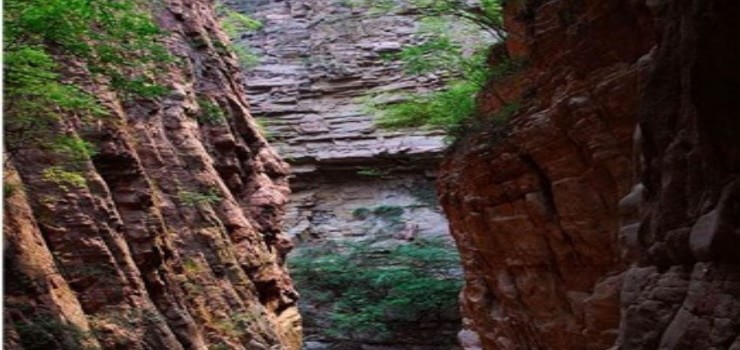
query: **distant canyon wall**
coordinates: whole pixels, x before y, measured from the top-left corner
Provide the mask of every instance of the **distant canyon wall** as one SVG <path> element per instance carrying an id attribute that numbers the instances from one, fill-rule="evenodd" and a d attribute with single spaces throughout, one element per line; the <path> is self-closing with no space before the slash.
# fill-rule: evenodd
<path id="1" fill-rule="evenodd" d="M 228 1 L 231 7 L 262 22 L 262 29 L 245 35 L 236 42 L 250 48 L 261 62 L 247 71 L 245 81 L 252 111 L 258 118 L 272 144 L 292 167 L 291 194 L 286 213 L 285 229 L 299 247 L 309 248 L 331 243 L 345 244 L 371 240 L 375 245 L 392 248 L 419 238 L 449 237 L 448 224 L 437 202 L 435 190 L 436 167 L 446 146 L 444 133 L 437 130 L 385 130 L 375 125 L 376 114 L 368 108 L 370 100 L 390 102 L 403 100 L 407 94 L 439 88 L 446 77 L 444 73 L 409 76 L 399 60 L 385 57 L 421 40 L 417 33 L 418 17 L 413 14 L 396 11 L 375 12 L 359 1 L 319 0 L 291 0 L 287 1 Z M 415 346 L 425 349 L 449 349 L 459 328 L 459 319 L 455 316 L 438 324 L 427 324 L 411 329 L 393 344 L 383 344 L 390 349 L 404 349 Z M 308 348 L 322 348 L 335 341 L 318 336 L 326 322 L 328 310 L 314 310 L 312 305 L 305 304 L 301 307 L 311 320 L 307 324 Z M 371 214 L 379 208 L 402 212 L 398 217 L 389 218 Z M 348 348 L 381 345 L 361 344 L 363 340 L 355 340 Z"/>

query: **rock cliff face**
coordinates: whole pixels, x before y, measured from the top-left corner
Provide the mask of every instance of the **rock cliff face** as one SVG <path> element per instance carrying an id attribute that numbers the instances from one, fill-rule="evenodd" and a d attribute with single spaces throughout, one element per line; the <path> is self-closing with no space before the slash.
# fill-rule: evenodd
<path id="1" fill-rule="evenodd" d="M 168 96 L 154 100 L 123 101 L 103 85 L 90 86 L 111 112 L 108 117 L 92 123 L 71 116 L 58 126 L 58 133 L 82 137 L 96 146 L 97 154 L 76 169 L 84 181 L 68 181 L 49 176 L 48 167 L 65 165 L 68 159 L 43 149 L 23 150 L 8 161 L 4 224 L 5 288 L 5 348 L 10 349 L 78 349 L 85 348 L 128 349 L 300 349 L 301 339 L 300 318 L 295 307 L 297 295 L 282 263 L 291 243 L 281 235 L 281 219 L 289 191 L 287 184 L 288 167 L 269 147 L 249 113 L 234 55 L 224 50 L 227 41 L 216 23 L 211 2 L 196 0 L 165 0 L 157 10 L 157 21 L 168 34 L 166 46 L 183 63 L 171 66 L 159 81 L 172 91 Z M 220 109 L 228 118 L 219 122 L 201 119 L 207 107 Z"/>
<path id="2" fill-rule="evenodd" d="M 507 81 L 491 82 L 507 100 L 519 99 L 522 106 L 505 131 L 495 126 L 471 132 L 443 163 L 439 185 L 441 199 L 462 255 L 467 278 L 462 301 L 466 330 L 460 334 L 466 348 L 505 349 L 739 349 L 737 316 L 739 307 L 737 245 L 739 224 L 738 163 L 738 122 L 730 102 L 738 93 L 737 42 L 730 37 L 738 28 L 738 6 L 730 1 L 530 1 L 520 5 L 509 3 L 507 25 L 517 33 L 507 44 L 508 55 L 529 57 L 530 68 Z M 503 103 L 487 93 L 481 96 L 482 111 L 496 111 Z"/>
<path id="3" fill-rule="evenodd" d="M 260 117 L 279 152 L 291 162 L 298 175 L 335 164 L 344 167 L 360 163 L 377 162 L 384 157 L 413 159 L 417 161 L 438 155 L 444 147 L 442 132 L 417 131 L 391 132 L 377 128 L 363 100 L 381 94 L 385 100 L 399 99 L 404 92 L 419 91 L 439 86 L 441 77 L 431 74 L 419 77 L 404 76 L 401 62 L 383 59 L 381 55 L 400 51 L 403 46 L 419 41 L 415 35 L 417 18 L 408 14 L 384 13 L 373 14 L 370 9 L 350 6 L 351 2 L 335 0 L 292 0 L 288 1 L 263 1 L 256 4 L 242 1 L 232 1 L 233 6 L 263 22 L 263 30 L 243 39 L 260 57 L 261 64 L 248 71 L 247 88 L 254 114 Z"/>
<path id="4" fill-rule="evenodd" d="M 740 94 L 740 46 L 735 35 L 740 29 L 740 7 L 734 1 L 661 1 L 653 4 L 660 36 L 659 44 L 651 56 L 652 69 L 641 99 L 637 137 L 638 181 L 632 193 L 620 203 L 624 220 L 621 233 L 621 240 L 628 259 L 635 262 L 624 274 L 621 298 L 621 322 L 617 348 L 626 349 L 740 349 L 740 169 L 740 121 L 733 103 Z"/>
<path id="5" fill-rule="evenodd" d="M 462 300 L 466 329 L 461 335 L 468 348 L 504 349 L 607 349 L 616 337 L 619 320 L 619 293 L 624 267 L 618 243 L 619 220 L 617 202 L 630 191 L 633 182 L 632 137 L 646 66 L 640 59 L 654 43 L 651 13 L 642 3 L 618 1 L 530 1 L 520 7 L 512 3 L 507 8 L 507 24 L 514 33 L 507 46 L 509 56 L 529 58 L 529 67 L 518 75 L 491 84 L 507 102 L 517 101 L 522 107 L 510 122 L 509 130 L 483 126 L 467 135 L 443 163 L 439 185 L 440 196 L 462 255 L 466 278 Z M 494 111 L 504 103 L 484 93 L 481 97 L 482 109 Z"/>
<path id="6" fill-rule="evenodd" d="M 401 62 L 383 57 L 421 39 L 416 35 L 418 19 L 410 12 L 373 12 L 367 7 L 354 6 L 349 1 L 331 0 L 248 1 L 230 0 L 229 6 L 263 22 L 262 30 L 244 36 L 242 41 L 260 57 L 260 63 L 247 71 L 246 85 L 252 111 L 259 119 L 271 141 L 293 169 L 290 202 L 287 207 L 285 227 L 300 249 L 332 242 L 345 243 L 370 240 L 387 247 L 398 246 L 416 238 L 448 236 L 447 223 L 436 201 L 434 185 L 436 164 L 445 148 L 443 132 L 426 130 L 387 131 L 376 127 L 373 113 L 368 110 L 366 100 L 399 101 L 405 93 L 429 90 L 440 86 L 444 74 L 434 74 L 412 77 L 404 74 Z M 459 317 L 454 315 L 448 319 L 411 326 L 403 336 L 383 345 L 390 349 L 405 349 L 411 347 L 449 349 L 454 346 L 454 335 L 459 328 Z M 304 301 L 302 308 L 306 322 L 307 347 L 325 348 L 338 341 L 324 336 L 329 310 L 316 308 Z M 391 219 L 372 215 L 355 215 L 362 211 L 371 212 L 378 208 L 390 208 L 404 213 Z M 372 339 L 354 339 L 345 347 L 355 349 Z"/>

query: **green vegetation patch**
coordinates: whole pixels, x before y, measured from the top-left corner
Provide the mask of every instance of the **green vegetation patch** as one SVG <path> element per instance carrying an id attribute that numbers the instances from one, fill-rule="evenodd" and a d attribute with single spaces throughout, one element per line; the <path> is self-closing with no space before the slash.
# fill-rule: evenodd
<path id="1" fill-rule="evenodd" d="M 66 170 L 60 166 L 52 166 L 43 170 L 42 175 L 42 179 L 47 182 L 53 183 L 57 185 L 65 191 L 68 191 L 70 186 L 76 188 L 84 188 L 87 184 L 86 179 L 80 173 Z"/>
<path id="2" fill-rule="evenodd" d="M 4 4 L 3 20 L 4 24 L 4 119 L 6 152 L 11 155 L 21 149 L 51 146 L 55 151 L 73 161 L 87 160 L 94 152 L 92 146 L 79 138 L 71 136 L 57 137 L 60 127 L 69 119 L 84 123 L 105 116 L 108 112 L 98 99 L 99 91 L 91 91 L 90 86 L 97 81 L 106 81 L 118 96 L 127 99 L 160 97 L 169 90 L 157 84 L 156 78 L 166 65 L 175 62 L 161 43 L 164 34 L 153 21 L 148 2 L 137 0 L 6 0 Z M 52 169 L 47 172 L 48 177 L 59 175 L 59 171 Z"/>
<path id="3" fill-rule="evenodd" d="M 197 118 L 202 124 L 215 125 L 223 124 L 226 120 L 226 116 L 222 109 L 217 103 L 213 102 L 208 99 L 204 98 L 198 98 L 197 101 L 200 108 L 200 112 Z"/>
<path id="4" fill-rule="evenodd" d="M 89 348 L 88 341 L 93 335 L 74 325 L 54 319 L 52 315 L 42 316 L 39 315 L 31 318 L 22 323 L 18 322 L 13 325 L 18 333 L 21 344 L 24 349 L 33 350 L 62 349 L 85 349 Z"/>
<path id="5" fill-rule="evenodd" d="M 222 199 L 217 190 L 213 189 L 208 189 L 210 190 L 204 192 L 200 192 L 180 191 L 178 194 L 178 198 L 182 201 L 184 205 L 192 207 L 196 207 L 203 204 L 210 205 L 219 203 Z"/>
<path id="6" fill-rule="evenodd" d="M 442 240 L 421 240 L 389 249 L 374 248 L 372 243 L 363 243 L 342 248 L 327 246 L 300 250 L 298 255 L 289 261 L 291 272 L 306 302 L 329 309 L 330 326 L 326 331 L 326 336 L 342 339 L 368 338 L 388 339 L 403 328 L 402 322 L 417 322 L 428 316 L 437 315 L 457 309 L 457 295 L 463 283 L 456 272 L 459 268 L 459 260 L 456 250 Z"/>

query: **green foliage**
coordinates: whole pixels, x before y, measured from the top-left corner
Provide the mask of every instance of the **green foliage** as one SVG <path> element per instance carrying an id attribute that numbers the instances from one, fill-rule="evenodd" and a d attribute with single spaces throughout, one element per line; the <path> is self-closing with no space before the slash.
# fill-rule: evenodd
<path id="1" fill-rule="evenodd" d="M 87 186 L 86 179 L 79 173 L 65 170 L 62 166 L 53 166 L 43 170 L 42 175 L 42 179 L 47 182 L 53 183 L 57 185 L 65 191 L 68 191 L 70 186 L 77 188 L 83 188 Z"/>
<path id="2" fill-rule="evenodd" d="M 256 126 L 260 133 L 264 136 L 267 141 L 275 141 L 276 139 L 276 135 L 268 129 L 269 121 L 268 123 L 267 119 L 261 118 L 255 118 L 254 121 L 255 119 Z"/>
<path id="3" fill-rule="evenodd" d="M 222 199 L 216 189 L 210 189 L 205 192 L 198 192 L 180 191 L 178 194 L 179 199 L 187 206 L 196 207 L 200 205 L 206 204 L 210 205 L 219 203 Z"/>
<path id="4" fill-rule="evenodd" d="M 15 323 L 14 326 L 18 333 L 23 349 L 34 350 L 42 350 L 63 348 L 64 349 L 87 349 L 86 341 L 91 335 L 78 327 L 55 319 L 51 316 L 36 316 L 23 323 Z"/>
<path id="5" fill-rule="evenodd" d="M 251 33 L 259 30 L 262 26 L 261 22 L 234 10 L 228 7 L 228 5 L 220 3 L 216 5 L 216 12 L 223 30 L 232 41 L 236 42 L 245 34 Z M 260 59 L 246 43 L 241 42 L 235 45 L 229 45 L 228 49 L 236 55 L 242 68 L 251 68 L 259 64 Z"/>
<path id="6" fill-rule="evenodd" d="M 12 183 L 10 182 L 6 179 L 4 179 L 3 184 L 3 199 L 7 199 L 12 197 L 22 189 L 22 185 L 17 183 Z"/>
<path id="7" fill-rule="evenodd" d="M 219 105 L 207 99 L 203 98 L 199 98 L 197 101 L 200 108 L 200 112 L 197 117 L 198 121 L 204 124 L 214 125 L 218 125 L 223 123 L 226 121 L 226 117 L 223 111 Z"/>
<path id="8" fill-rule="evenodd" d="M 346 5 L 353 7 L 363 6 L 368 7 L 371 12 L 378 13 L 386 13 L 396 8 L 404 10 L 413 10 L 418 13 L 423 17 L 432 18 L 445 17 L 451 17 L 471 23 L 495 34 L 500 38 L 504 38 L 503 19 L 503 9 L 502 5 L 505 0 L 481 0 L 477 2 L 477 6 L 472 6 L 470 1 L 462 0 L 353 0 L 345 0 Z"/>
<path id="9" fill-rule="evenodd" d="M 252 309 L 247 310 L 238 312 L 230 315 L 226 318 L 219 320 L 214 323 L 215 328 L 219 330 L 219 332 L 233 338 L 239 338 L 245 335 L 251 324 L 257 321 L 260 314 Z"/>
<path id="10" fill-rule="evenodd" d="M 356 173 L 357 175 L 371 177 L 384 177 L 390 174 L 390 170 L 384 170 L 379 168 L 371 167 L 361 167 Z"/>
<path id="11" fill-rule="evenodd" d="M 470 82 L 460 81 L 451 84 L 445 89 L 436 91 L 423 95 L 414 96 L 408 101 L 381 107 L 380 116 L 376 121 L 379 126 L 392 129 L 399 128 L 427 126 L 443 129 L 451 133 L 455 132 L 469 118 L 475 114 L 476 110 L 475 95 L 479 90 L 479 86 Z"/>
<path id="12" fill-rule="evenodd" d="M 405 50 L 400 53 L 402 61 L 406 62 L 410 60 L 418 59 L 426 63 L 413 63 L 417 69 L 445 69 L 458 72 L 460 79 L 450 83 L 443 89 L 424 94 L 409 96 L 407 101 L 386 105 L 374 105 L 370 104 L 370 108 L 376 110 L 379 116 L 375 122 L 382 127 L 392 129 L 423 126 L 442 129 L 446 131 L 454 138 L 477 113 L 476 94 L 491 81 L 504 78 L 523 69 L 528 63 L 524 60 L 504 60 L 491 68 L 487 63 L 485 53 L 481 51 L 467 58 L 454 54 L 446 55 L 435 55 L 440 58 L 431 61 L 426 61 L 414 51 L 414 56 L 405 56 Z M 429 51 L 423 55 L 435 56 L 434 52 Z M 505 110 L 507 117 L 514 113 Z"/>
<path id="13" fill-rule="evenodd" d="M 232 46 L 232 50 L 237 57 L 242 68 L 247 69 L 254 67 L 260 63 L 260 57 L 256 54 L 248 47 L 245 46 L 245 44 L 242 44 L 238 46 Z"/>
<path id="14" fill-rule="evenodd" d="M 223 31 L 233 40 L 238 38 L 243 34 L 259 30 L 262 26 L 261 22 L 231 9 L 226 5 L 220 3 L 216 5 L 216 12 Z"/>
<path id="15" fill-rule="evenodd" d="M 4 4 L 4 81 L 6 146 L 10 152 L 53 136 L 52 128 L 63 116 L 75 114 L 82 117 L 99 116 L 105 113 L 93 95 L 82 90 L 80 86 L 95 79 L 109 80 L 113 88 L 127 97 L 155 97 L 166 91 L 154 83 L 153 77 L 158 64 L 172 61 L 159 40 L 162 33 L 153 22 L 144 2 L 137 0 L 7 0 Z M 77 71 L 74 79 L 62 79 L 62 72 Z"/>
<path id="16" fill-rule="evenodd" d="M 74 161 L 84 161 L 88 160 L 97 153 L 95 146 L 88 142 L 83 140 L 77 136 L 65 136 L 67 135 L 57 137 L 52 144 L 52 148 L 55 153 L 65 156 Z"/>
<path id="17" fill-rule="evenodd" d="M 412 74 L 421 74 L 441 69 L 450 68 L 462 55 L 460 46 L 453 43 L 450 37 L 440 36 L 428 40 L 421 44 L 408 46 L 402 49 L 400 52 L 384 55 L 383 58 L 387 60 L 389 59 L 400 60 L 404 65 L 407 73 Z"/>
<path id="18" fill-rule="evenodd" d="M 375 248 L 369 243 L 358 244 L 343 250 L 328 246 L 311 249 L 305 249 L 290 261 L 291 273 L 306 300 L 310 303 L 331 307 L 331 325 L 326 335 L 342 338 L 374 337 L 387 338 L 402 328 L 398 321 L 415 322 L 426 316 L 455 309 L 457 305 L 457 295 L 462 284 L 455 272 L 459 265 L 459 258 L 452 247 L 440 240 L 422 240 L 387 250 Z"/>
<path id="19" fill-rule="evenodd" d="M 375 207 L 371 212 L 378 217 L 391 219 L 400 217 L 404 213 L 404 209 L 399 206 L 394 206 L 383 205 Z"/>
<path id="20" fill-rule="evenodd" d="M 466 0 L 402 0 L 399 4 L 408 9 L 413 9 L 423 17 L 418 34 L 424 39 L 421 44 L 404 47 L 400 52 L 384 55 L 385 59 L 399 60 L 404 66 L 407 73 L 413 75 L 442 72 L 450 73 L 452 78 L 448 81 L 443 89 L 435 91 L 407 96 L 405 101 L 391 104 L 376 103 L 370 102 L 369 109 L 377 115 L 376 123 L 381 127 L 393 129 L 415 127 L 427 127 L 445 130 L 452 139 L 471 126 L 477 111 L 476 94 L 484 88 L 490 89 L 493 94 L 501 98 L 490 84 L 492 80 L 501 79 L 520 70 L 527 62 L 523 60 L 504 60 L 492 67 L 488 61 L 489 48 L 483 46 L 476 48 L 465 48 L 458 38 L 462 36 L 455 33 L 457 21 L 463 20 L 489 31 L 498 39 L 504 38 L 502 10 L 502 0 L 480 0 L 477 6 L 472 6 Z M 387 7 L 389 4 L 381 4 L 377 7 Z M 461 37 L 471 37 L 469 33 Z"/>

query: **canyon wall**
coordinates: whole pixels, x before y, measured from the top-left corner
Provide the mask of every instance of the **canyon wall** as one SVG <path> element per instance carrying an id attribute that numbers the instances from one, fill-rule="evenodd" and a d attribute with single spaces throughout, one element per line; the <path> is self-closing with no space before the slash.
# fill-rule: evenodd
<path id="1" fill-rule="evenodd" d="M 431 130 L 388 131 L 377 127 L 365 101 L 379 95 L 387 101 L 402 99 L 404 93 L 431 89 L 441 84 L 439 77 L 432 74 L 422 77 L 405 75 L 400 61 L 381 58 L 381 54 L 397 52 L 404 46 L 417 42 L 415 17 L 408 14 L 383 13 L 369 14 L 367 8 L 355 8 L 342 1 L 313 0 L 309 1 L 266 1 L 255 4 L 234 2 L 232 6 L 263 22 L 263 30 L 244 36 L 244 42 L 260 57 L 260 63 L 247 71 L 246 87 L 253 113 L 257 115 L 272 143 L 292 166 L 291 186 L 293 193 L 286 219 L 286 227 L 292 236 L 299 235 L 306 238 L 332 238 L 372 236 L 371 232 L 358 227 L 351 214 L 354 209 L 385 205 L 397 205 L 435 212 L 417 220 L 423 227 L 436 226 L 422 231 L 436 231 L 437 236 L 447 234 L 443 219 L 432 196 L 426 195 L 427 201 L 414 200 L 412 193 L 433 191 L 434 167 L 445 145 L 443 132 Z"/>
<path id="2" fill-rule="evenodd" d="M 377 247 L 393 248 L 418 238 L 449 237 L 448 226 L 437 202 L 435 191 L 436 165 L 445 147 L 443 131 L 421 129 L 387 130 L 376 127 L 373 111 L 368 109 L 368 102 L 391 103 L 404 100 L 406 94 L 436 89 L 442 85 L 446 72 L 416 76 L 405 74 L 402 62 L 387 56 L 423 39 L 417 33 L 419 18 L 410 11 L 372 9 L 360 1 L 318 0 L 263 1 L 253 2 L 232 0 L 228 2 L 231 7 L 262 22 L 262 30 L 244 35 L 238 42 L 256 53 L 261 62 L 248 70 L 245 81 L 252 111 L 263 126 L 271 142 L 293 169 L 290 201 L 287 206 L 285 228 L 299 248 L 309 248 L 331 243 L 341 245 L 371 241 Z M 342 343 L 348 349 L 383 345 L 385 349 L 404 349 L 415 346 L 421 349 L 449 349 L 454 346 L 455 334 L 459 328 L 459 317 L 454 310 L 442 321 L 421 322 L 410 326 L 404 334 L 382 344 L 370 338 L 342 341 L 325 335 L 330 310 L 316 307 L 304 299 L 300 307 L 304 316 L 307 348 L 325 348 Z M 372 214 L 383 210 L 397 212 L 393 217 Z"/>
<path id="3" fill-rule="evenodd" d="M 649 52 L 654 43 L 652 15 L 642 2 L 610 0 L 606 1 L 532 1 L 508 4 L 506 19 L 511 32 L 504 56 L 527 58 L 529 66 L 516 75 L 492 82 L 488 89 L 496 92 L 505 102 L 486 90 L 480 97 L 484 115 L 516 102 L 521 106 L 505 127 L 483 120 L 463 137 L 443 163 L 439 183 L 440 197 L 462 256 L 466 282 L 462 298 L 465 330 L 460 334 L 466 348 L 503 349 L 603 349 L 610 347 L 618 332 L 620 308 L 619 294 L 624 266 L 618 241 L 619 221 L 617 204 L 632 188 L 634 172 L 632 158 L 633 132 L 647 65 L 641 58 Z"/>
<path id="4" fill-rule="evenodd" d="M 660 37 L 658 46 L 651 56 L 651 71 L 641 97 L 636 142 L 638 178 L 632 193 L 621 201 L 620 208 L 624 219 L 620 237 L 625 255 L 632 265 L 624 274 L 621 298 L 621 320 L 617 349 L 740 349 L 740 217 L 740 120 L 734 102 L 740 94 L 740 44 L 736 35 L 740 30 L 740 6 L 734 1 L 661 1 L 652 4 Z"/>
<path id="5" fill-rule="evenodd" d="M 296 306 L 297 294 L 283 264 L 291 243 L 281 233 L 281 222 L 289 191 L 287 180 L 289 168 L 268 145 L 249 112 L 235 56 L 227 50 L 228 40 L 219 29 L 210 0 L 166 0 L 157 6 L 157 21 L 167 34 L 166 46 L 177 60 L 157 80 L 170 91 L 165 97 L 150 99 L 121 98 L 100 82 L 84 85 L 98 96 L 109 114 L 93 122 L 70 114 L 54 130 L 61 135 L 76 135 L 93 144 L 96 151 L 90 160 L 77 161 L 42 147 L 21 149 L 6 161 L 4 253 L 5 264 L 4 317 L 6 349 L 299 349 L 301 345 L 300 317 Z M 75 165 L 75 174 L 49 171 Z M 223 119 L 205 118 L 217 108 Z"/>
<path id="6" fill-rule="evenodd" d="M 482 119 L 443 162 L 439 184 L 441 199 L 462 256 L 466 279 L 462 300 L 465 330 L 459 336 L 468 349 L 736 349 L 740 344 L 737 249 L 740 208 L 738 204 L 738 120 L 733 117 L 732 96 L 738 96 L 737 42 L 730 33 L 738 33 L 738 6 L 730 1 L 529 1 L 507 4 L 507 26 L 512 32 L 504 56 L 528 58 L 530 67 L 512 77 L 493 82 L 479 98 L 483 114 L 489 114 L 516 100 L 522 107 L 505 126 Z"/>

